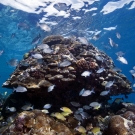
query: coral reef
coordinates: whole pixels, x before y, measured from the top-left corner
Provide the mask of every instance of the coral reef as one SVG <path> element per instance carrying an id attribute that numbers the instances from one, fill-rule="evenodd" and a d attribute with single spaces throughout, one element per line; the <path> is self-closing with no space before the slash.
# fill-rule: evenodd
<path id="1" fill-rule="evenodd" d="M 20 135 L 28 134 L 43 135 L 57 135 L 55 134 L 64 135 L 71 135 L 75 134 L 74 130 L 71 131 L 65 124 L 59 121 L 55 120 L 52 118 L 47 116 L 46 114 L 39 110 L 35 110 L 31 111 L 25 111 L 19 114 L 15 119 L 13 123 L 9 126 L 0 134 L 5 135 L 9 134 Z"/>
<path id="2" fill-rule="evenodd" d="M 71 135 L 75 133 L 80 134 L 79 132 L 85 132 L 89 134 L 108 134 L 112 135 L 116 134 L 121 135 L 120 132 L 127 133 L 132 125 L 128 117 L 133 118 L 133 115 L 129 116 L 126 115 L 133 114 L 128 112 L 122 115 L 117 114 L 116 116 L 114 115 L 116 111 L 122 109 L 123 105 L 119 104 L 117 109 L 114 104 L 111 106 L 107 107 L 107 102 L 110 98 L 110 96 L 121 94 L 128 94 L 132 92 L 131 84 L 128 80 L 125 75 L 121 74 L 119 71 L 115 71 L 115 66 L 111 58 L 103 52 L 97 49 L 94 45 L 90 44 L 83 44 L 75 40 L 69 38 L 65 38 L 61 36 L 51 35 L 53 36 L 46 37 L 41 44 L 37 46 L 24 55 L 23 60 L 19 62 L 15 70 L 7 81 L 3 83 L 3 87 L 14 89 L 14 93 L 10 95 L 4 104 L 2 110 L 2 114 L 6 119 L 12 112 L 6 109 L 11 107 L 15 107 L 17 112 L 22 112 L 22 106 L 26 105 L 25 102 L 30 102 L 34 107 L 34 109 L 42 109 L 45 104 L 50 104 L 53 106 L 48 110 L 49 114 L 48 116 L 39 110 L 35 110 L 28 112 L 25 111 L 19 114 L 15 119 L 14 123 L 4 130 L 4 133 L 14 132 L 21 133 L 38 134 L 42 133 L 51 135 L 52 134 L 58 134 Z M 62 114 L 59 112 L 61 107 L 67 107 L 72 110 L 73 114 L 67 114 L 67 112 L 63 112 Z M 123 124 L 126 118 L 130 124 L 128 127 Z M 116 125 L 124 126 L 120 130 Z M 54 116 L 57 120 L 56 121 L 52 118 L 49 115 Z M 78 122 L 79 123 L 84 126 L 78 126 Z M 66 118 L 62 115 L 70 115 L 66 117 Z M 78 131 L 73 131 L 75 127 Z M 111 134 L 107 132 L 113 130 Z M 131 109 L 128 111 L 133 111 L 133 108 Z M 30 110 L 32 107 L 30 105 Z M 92 103 L 92 106 L 89 104 Z M 65 129 L 65 132 L 62 130 Z M 23 88 L 25 91 L 24 93 Z"/>

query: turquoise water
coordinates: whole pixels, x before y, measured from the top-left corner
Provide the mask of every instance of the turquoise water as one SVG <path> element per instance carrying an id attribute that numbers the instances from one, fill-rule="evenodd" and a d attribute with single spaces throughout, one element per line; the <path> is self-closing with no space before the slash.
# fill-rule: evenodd
<path id="1" fill-rule="evenodd" d="M 80 37 L 85 37 L 88 41 L 92 43 L 100 49 L 106 52 L 113 60 L 116 66 L 120 68 L 130 81 L 134 83 L 131 75 L 129 71 L 135 66 L 135 5 L 135 1 L 131 0 L 115 0 L 111 1 L 107 0 L 106 1 L 96 0 L 95 1 L 91 0 L 74 0 L 68 1 L 65 0 L 65 4 L 63 4 L 62 0 L 55 0 L 55 2 L 47 0 L 38 0 L 33 2 L 32 0 L 25 1 L 19 0 L 18 1 L 10 0 L 10 2 L 7 0 L 4 1 L 0 0 L 0 51 L 4 51 L 3 52 L 0 57 L 0 86 L 8 79 L 11 74 L 16 68 L 8 62 L 12 59 L 22 60 L 24 54 L 34 47 L 36 44 L 32 44 L 33 39 L 39 35 L 40 32 L 41 38 L 38 44 L 42 41 L 43 38 L 49 35 L 55 34 L 57 35 L 61 34 L 65 37 L 73 36 Z M 124 64 L 117 60 L 117 55 L 114 53 L 121 51 L 126 54 L 122 56 L 128 61 L 128 64 Z M 0 93 L 8 92 L 9 95 L 13 90 L 0 87 Z M 128 99 L 124 100 L 131 102 L 135 102 L 134 97 L 134 93 L 129 95 Z M 112 39 L 114 43 L 118 44 L 118 47 L 111 47 L 108 37 Z M 44 31 L 41 27 L 37 26 L 37 22 L 45 24 Z M 93 37 L 99 34 L 99 38 L 95 41 Z M 121 35 L 120 39 L 115 36 L 117 32 Z M 47 29 L 49 26 L 50 30 Z M 124 97 L 123 95 L 120 96 Z"/>

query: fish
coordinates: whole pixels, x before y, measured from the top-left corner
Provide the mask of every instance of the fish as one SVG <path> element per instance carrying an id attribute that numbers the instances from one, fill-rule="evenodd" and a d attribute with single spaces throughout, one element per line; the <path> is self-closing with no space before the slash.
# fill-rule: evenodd
<path id="1" fill-rule="evenodd" d="M 45 44 L 41 44 L 36 47 L 41 50 L 48 49 L 49 47 L 49 45 Z"/>
<path id="2" fill-rule="evenodd" d="M 105 84 L 105 88 L 109 88 L 113 85 L 115 81 L 108 81 L 106 85 Z"/>
<path id="3" fill-rule="evenodd" d="M 121 35 L 117 32 L 116 31 L 116 36 L 119 40 L 121 37 Z"/>
<path id="4" fill-rule="evenodd" d="M 109 40 L 110 45 L 113 47 L 118 47 L 118 44 L 114 43 L 114 41 L 110 38 L 108 38 Z"/>
<path id="5" fill-rule="evenodd" d="M 61 112 L 61 114 L 65 117 L 70 115 L 72 113 L 66 112 Z"/>
<path id="6" fill-rule="evenodd" d="M 134 106 L 135 104 L 134 103 L 130 103 L 124 102 L 121 104 L 124 105 L 126 107 Z"/>
<path id="7" fill-rule="evenodd" d="M 2 50 L 0 50 L 0 57 L 2 55 L 4 51 Z"/>
<path id="8" fill-rule="evenodd" d="M 95 93 L 94 90 L 85 90 L 82 94 L 81 96 L 85 96 L 83 97 L 87 96 L 92 95 L 90 94 Z"/>
<path id="9" fill-rule="evenodd" d="M 102 73 L 105 69 L 104 68 L 100 68 L 100 69 L 95 72 L 97 73 Z"/>
<path id="10" fill-rule="evenodd" d="M 77 38 L 79 41 L 80 42 L 83 44 L 89 45 L 87 44 L 89 44 L 87 39 L 83 37 L 79 37 Z"/>
<path id="11" fill-rule="evenodd" d="M 21 107 L 21 109 L 25 111 L 32 110 L 33 110 L 33 107 L 35 107 L 30 105 L 32 104 L 27 104 Z"/>
<path id="12" fill-rule="evenodd" d="M 98 110 L 101 106 L 101 104 L 97 102 L 92 102 L 92 104 L 91 102 L 89 106 L 93 107 L 94 110 Z"/>
<path id="13" fill-rule="evenodd" d="M 79 113 L 83 112 L 83 108 L 77 108 L 79 109 L 75 111 L 75 114 L 81 114 Z"/>
<path id="14" fill-rule="evenodd" d="M 86 129 L 82 126 L 78 126 L 74 129 L 77 131 L 82 134 L 85 134 L 86 133 Z"/>
<path id="15" fill-rule="evenodd" d="M 59 11 L 66 11 L 70 9 L 71 7 L 71 3 L 68 7 L 68 5 L 64 3 L 57 3 L 52 6 Z"/>
<path id="16" fill-rule="evenodd" d="M 111 69 L 115 72 L 122 72 L 122 70 L 120 68 L 114 67 Z"/>
<path id="17" fill-rule="evenodd" d="M 16 92 L 14 91 L 19 92 L 26 92 L 27 90 L 25 87 L 18 85 L 18 87 L 16 88 L 13 87 L 13 92 Z"/>
<path id="18" fill-rule="evenodd" d="M 86 112 L 81 112 L 80 114 L 84 120 L 85 119 L 86 119 L 90 117 L 90 115 Z"/>
<path id="19" fill-rule="evenodd" d="M 113 102 L 112 104 L 115 103 L 119 104 L 119 103 L 125 99 L 121 98 L 116 98 Z"/>
<path id="20" fill-rule="evenodd" d="M 133 84 L 133 87 L 135 87 L 135 84 Z"/>
<path id="21" fill-rule="evenodd" d="M 41 36 L 40 34 L 38 35 L 32 40 L 31 44 L 33 45 L 38 44 L 39 40 L 40 42 Z"/>
<path id="22" fill-rule="evenodd" d="M 56 117 L 56 118 L 61 120 L 64 121 L 67 119 L 61 114 L 62 113 L 56 112 L 54 113 L 54 117 Z"/>
<path id="23" fill-rule="evenodd" d="M 124 56 L 122 55 L 126 54 L 121 51 L 114 53 L 119 57 L 120 56 Z"/>
<path id="24" fill-rule="evenodd" d="M 12 33 L 11 36 L 12 39 L 15 38 L 19 39 L 18 38 L 16 35 L 16 33 Z"/>
<path id="25" fill-rule="evenodd" d="M 102 91 L 100 94 L 100 96 L 105 96 L 109 94 L 110 92 L 110 90 L 106 91 Z"/>
<path id="26" fill-rule="evenodd" d="M 30 28 L 28 24 L 24 22 L 21 22 L 17 24 L 18 29 L 29 30 L 30 30 Z"/>
<path id="27" fill-rule="evenodd" d="M 37 21 L 37 27 L 39 27 L 43 30 L 47 32 L 50 32 L 51 30 L 51 29 L 47 24 L 43 23 L 38 23 Z"/>
<path id="28" fill-rule="evenodd" d="M 72 101 L 71 103 L 70 101 L 71 105 L 72 105 L 76 107 L 80 107 L 80 103 Z"/>
<path id="29" fill-rule="evenodd" d="M 96 60 L 103 62 L 104 58 L 98 55 L 95 55 Z"/>
<path id="30" fill-rule="evenodd" d="M 36 59 L 42 59 L 44 57 L 40 54 L 36 53 L 37 54 L 33 54 L 32 57 Z"/>
<path id="31" fill-rule="evenodd" d="M 80 121 L 83 121 L 82 116 L 78 114 L 74 114 L 74 118 Z"/>
<path id="32" fill-rule="evenodd" d="M 100 35 L 95 35 L 91 38 L 94 40 L 98 40 L 100 37 Z"/>
<path id="33" fill-rule="evenodd" d="M 4 91 L 4 96 L 8 95 L 7 94 L 7 90 L 5 93 Z"/>
<path id="34" fill-rule="evenodd" d="M 84 104 L 83 109 L 87 110 L 91 109 L 91 107 L 87 105 L 85 105 Z"/>
<path id="35" fill-rule="evenodd" d="M 14 107 L 7 107 L 5 108 L 11 112 L 16 112 L 16 108 Z"/>
<path id="36" fill-rule="evenodd" d="M 86 77 L 90 76 L 92 72 L 88 71 L 85 71 L 80 75 Z"/>
<path id="37" fill-rule="evenodd" d="M 50 54 L 54 51 L 52 49 L 48 48 L 44 48 L 43 51 L 43 53 L 48 54 Z"/>
<path id="38" fill-rule="evenodd" d="M 67 107 L 61 107 L 60 110 L 64 111 L 62 112 L 73 113 L 73 111 Z"/>
<path id="39" fill-rule="evenodd" d="M 84 93 L 85 89 L 84 88 L 79 92 L 79 96 L 80 96 Z"/>
<path id="40" fill-rule="evenodd" d="M 128 64 L 128 62 L 124 57 L 120 56 L 118 56 L 117 60 L 124 64 Z"/>
<path id="41" fill-rule="evenodd" d="M 91 130 L 91 131 L 94 135 L 98 135 L 98 132 L 100 135 L 100 127 L 93 127 Z"/>
<path id="42" fill-rule="evenodd" d="M 66 67 L 71 65 L 71 62 L 67 60 L 65 60 L 57 65 L 59 66 L 57 67 Z"/>
<path id="43" fill-rule="evenodd" d="M 42 107 L 45 109 L 47 109 L 51 108 L 52 105 L 50 104 L 46 104 Z"/>
<path id="44" fill-rule="evenodd" d="M 54 91 L 53 90 L 55 86 L 56 85 L 52 85 L 48 87 L 48 92 Z"/>
<path id="45" fill-rule="evenodd" d="M 18 65 L 18 59 L 11 59 L 6 63 L 9 65 L 15 67 Z"/>
<path id="46" fill-rule="evenodd" d="M 49 111 L 45 109 L 41 110 L 41 111 L 46 114 L 50 112 Z"/>

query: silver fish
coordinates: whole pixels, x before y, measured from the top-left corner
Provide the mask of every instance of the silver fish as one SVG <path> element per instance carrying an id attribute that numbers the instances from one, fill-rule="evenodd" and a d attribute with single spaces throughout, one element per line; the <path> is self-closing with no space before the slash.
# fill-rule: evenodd
<path id="1" fill-rule="evenodd" d="M 35 107 L 30 105 L 32 104 L 27 104 L 21 107 L 21 109 L 25 111 L 32 110 L 33 110 L 33 107 Z"/>
<path id="2" fill-rule="evenodd" d="M 48 92 L 54 91 L 53 90 L 55 86 L 56 85 L 53 85 L 48 87 Z"/>
<path id="3" fill-rule="evenodd" d="M 88 96 L 92 94 L 93 93 L 95 93 L 94 90 L 85 90 L 82 94 L 81 96 Z"/>
<path id="4" fill-rule="evenodd" d="M 80 114 L 84 120 L 85 119 L 86 119 L 90 117 L 90 115 L 86 112 L 81 112 Z"/>
<path id="5" fill-rule="evenodd" d="M 91 75 L 91 72 L 89 71 L 84 71 L 81 75 L 81 76 L 87 77 Z"/>
<path id="6" fill-rule="evenodd" d="M 121 37 L 121 36 L 117 31 L 116 36 L 119 40 Z"/>
<path id="7" fill-rule="evenodd" d="M 36 59 L 42 59 L 44 57 L 42 55 L 37 53 L 38 54 L 33 54 L 32 57 Z"/>
<path id="8" fill-rule="evenodd" d="M 87 110 L 91 109 L 91 107 L 87 105 L 85 105 L 84 104 L 83 109 Z"/>
<path id="9" fill-rule="evenodd" d="M 70 102 L 73 106 L 78 107 L 80 107 L 80 103 L 72 101 L 73 102 Z"/>
<path id="10" fill-rule="evenodd" d="M 52 108 L 50 107 L 53 105 L 50 104 L 45 104 L 43 108 L 46 109 Z"/>
<path id="11" fill-rule="evenodd" d="M 92 102 L 92 104 L 91 102 L 89 106 L 93 107 L 94 108 L 95 108 L 101 105 L 100 103 L 96 102 Z"/>
<path id="12" fill-rule="evenodd" d="M 96 60 L 103 62 L 104 58 L 98 55 L 95 56 Z"/>
<path id="13" fill-rule="evenodd" d="M 75 111 L 75 114 L 81 114 L 79 113 L 83 112 L 83 108 L 77 108 L 79 109 Z"/>
<path id="14" fill-rule="evenodd" d="M 78 114 L 74 114 L 75 119 L 80 120 L 78 121 L 83 121 L 82 116 Z"/>
<path id="15" fill-rule="evenodd" d="M 105 69 L 104 68 L 100 68 L 99 71 L 98 69 L 96 73 L 102 73 Z"/>
<path id="16" fill-rule="evenodd" d="M 105 88 L 110 88 L 114 83 L 114 81 L 110 81 L 106 83 L 108 84 L 105 85 Z"/>
<path id="17" fill-rule="evenodd" d="M 49 48 L 44 48 L 43 51 L 43 53 L 50 54 L 54 51 L 53 50 Z"/>
<path id="18" fill-rule="evenodd" d="M 71 63 L 71 62 L 67 60 L 65 60 L 57 65 L 60 67 L 66 67 L 72 64 Z"/>
<path id="19" fill-rule="evenodd" d="M 5 108 L 11 112 L 16 112 L 16 108 L 14 107 L 7 107 Z"/>
<path id="20" fill-rule="evenodd" d="M 84 93 L 85 89 L 83 88 L 79 93 L 80 96 Z"/>
<path id="21" fill-rule="evenodd" d="M 87 44 L 89 44 L 86 38 L 82 37 L 78 37 L 77 39 L 83 44 L 89 45 Z"/>
<path id="22" fill-rule="evenodd" d="M 122 55 L 126 54 L 121 51 L 114 53 L 118 56 L 124 56 Z"/>
<path id="23" fill-rule="evenodd" d="M 41 44 L 37 46 L 37 48 L 42 50 L 45 49 L 49 48 L 49 45 L 45 44 Z"/>
<path id="24" fill-rule="evenodd" d="M 95 35 L 91 38 L 94 40 L 98 40 L 100 37 L 100 35 Z"/>
<path id="25" fill-rule="evenodd" d="M 124 57 L 120 56 L 118 56 L 117 60 L 123 63 L 124 64 L 128 64 L 128 62 Z"/>
<path id="26" fill-rule="evenodd" d="M 20 92 L 26 92 L 27 90 L 25 87 L 18 85 L 18 87 L 16 88 L 13 87 L 13 91 Z"/>
<path id="27" fill-rule="evenodd" d="M 0 57 L 3 53 L 3 50 L 0 50 Z"/>
<path id="28" fill-rule="evenodd" d="M 110 38 L 108 38 L 109 40 L 110 45 L 113 47 L 118 47 L 118 44 L 114 43 L 114 41 Z"/>
<path id="29" fill-rule="evenodd" d="M 110 90 L 106 91 L 102 91 L 100 94 L 100 96 L 104 96 L 109 94 L 110 92 Z"/>
<path id="30" fill-rule="evenodd" d="M 50 32 L 51 30 L 51 29 L 47 24 L 43 23 L 38 23 L 37 21 L 37 28 L 39 26 L 41 29 L 47 32 Z"/>

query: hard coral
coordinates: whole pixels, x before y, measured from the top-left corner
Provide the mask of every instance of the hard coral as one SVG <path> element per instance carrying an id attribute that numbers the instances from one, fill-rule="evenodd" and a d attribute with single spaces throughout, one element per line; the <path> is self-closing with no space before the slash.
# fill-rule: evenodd
<path id="1" fill-rule="evenodd" d="M 89 69 L 89 66 L 87 62 L 84 58 L 81 59 L 76 62 L 78 68 L 83 69 Z"/>
<path id="2" fill-rule="evenodd" d="M 109 123 L 109 135 L 117 135 L 115 134 L 120 135 L 129 135 L 130 133 L 129 134 L 130 125 L 133 125 L 132 121 L 130 121 L 124 118 L 119 115 L 114 115 L 116 116 L 112 116 Z"/>
<path id="3" fill-rule="evenodd" d="M 14 123 L 9 126 L 3 133 L 4 134 L 8 134 L 12 133 L 16 134 L 16 133 L 24 135 L 25 134 L 30 134 L 47 135 L 53 135 L 60 134 L 69 135 L 73 135 L 73 134 L 68 127 L 63 124 L 63 123 L 56 121 L 52 118 L 46 115 L 46 114 L 39 110 L 34 110 L 30 112 L 26 111 L 25 111 L 21 113 L 20 113 L 14 122 Z"/>

